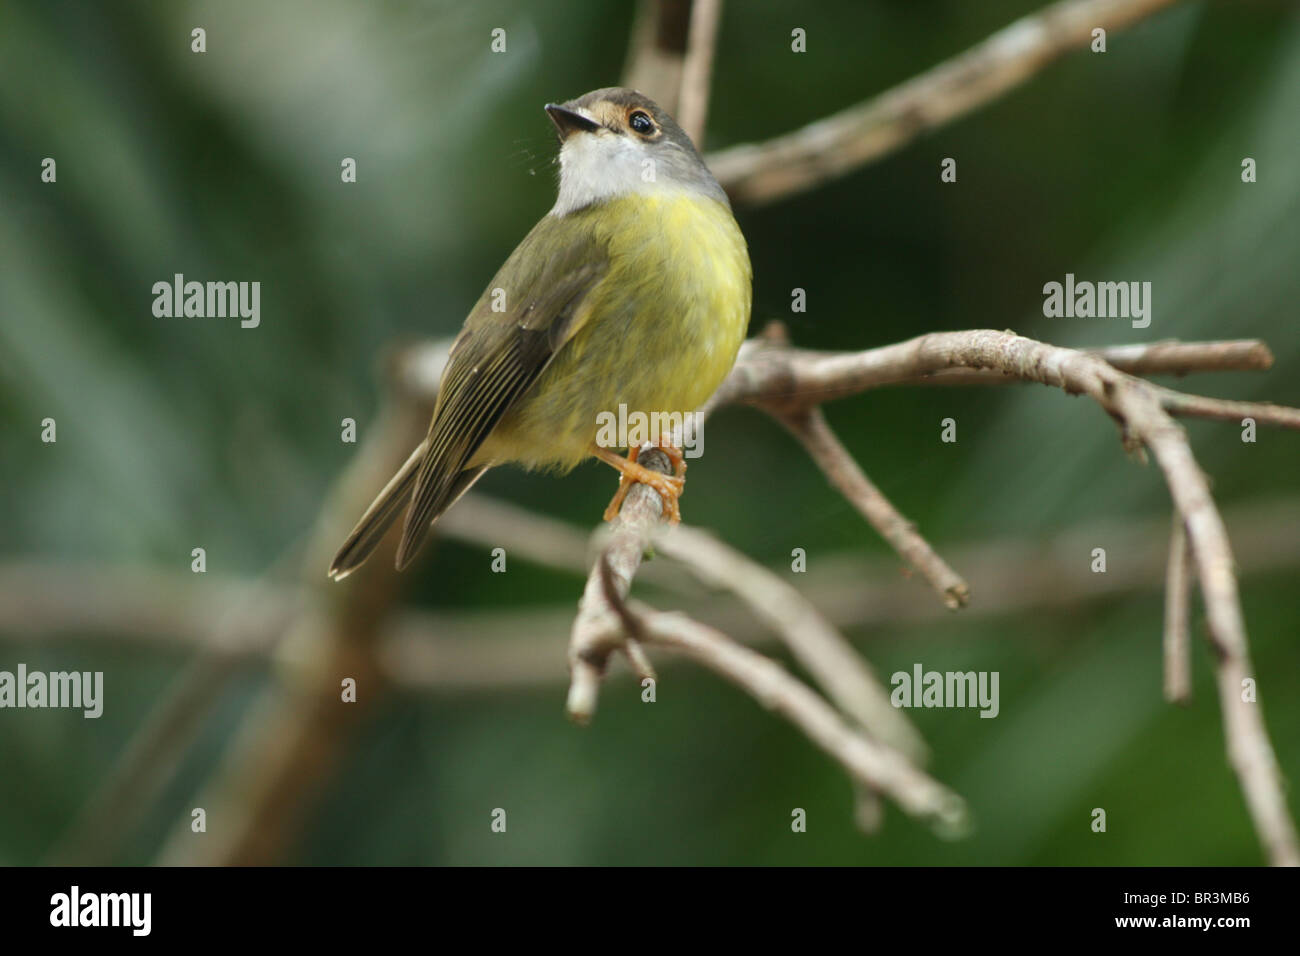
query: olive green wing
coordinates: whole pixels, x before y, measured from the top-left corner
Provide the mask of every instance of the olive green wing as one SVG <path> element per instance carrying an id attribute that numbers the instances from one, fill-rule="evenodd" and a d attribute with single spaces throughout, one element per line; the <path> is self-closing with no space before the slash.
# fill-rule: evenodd
<path id="1" fill-rule="evenodd" d="M 397 556 L 397 568 L 406 567 L 430 531 L 431 524 L 474 479 L 461 477 L 471 459 L 498 421 L 522 396 L 587 317 L 581 305 L 609 271 L 607 246 L 583 225 L 581 213 L 563 217 L 547 216 L 531 231 L 498 272 L 471 313 L 451 351 L 428 434 L 424 456 L 418 467 Z"/>

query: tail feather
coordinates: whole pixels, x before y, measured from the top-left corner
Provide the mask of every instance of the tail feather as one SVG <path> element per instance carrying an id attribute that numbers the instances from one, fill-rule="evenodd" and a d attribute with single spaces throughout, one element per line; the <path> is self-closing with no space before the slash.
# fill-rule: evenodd
<path id="1" fill-rule="evenodd" d="M 399 571 L 405 569 L 415 557 L 435 522 L 447 510 L 479 479 L 489 466 L 484 465 L 459 471 L 451 480 L 440 483 L 434 496 L 426 501 L 413 500 L 396 556 L 396 566 Z"/>
<path id="2" fill-rule="evenodd" d="M 340 581 L 362 565 L 374 551 L 390 528 L 406 508 L 411 499 L 421 464 L 428 450 L 427 439 L 416 448 L 403 466 L 378 495 L 358 522 L 337 553 L 328 572 L 332 579 Z M 486 470 L 488 466 L 479 466 L 459 473 L 436 503 L 428 520 L 429 525 L 460 498 Z M 413 553 L 402 555 L 398 562 L 398 569 L 404 568 L 413 557 Z"/>
<path id="3" fill-rule="evenodd" d="M 403 510 L 411 494 L 419 467 L 427 448 L 427 440 L 416 447 L 405 463 L 378 495 L 357 523 L 335 556 L 328 573 L 333 580 L 341 580 L 362 564 L 379 544 L 388 529 Z"/>

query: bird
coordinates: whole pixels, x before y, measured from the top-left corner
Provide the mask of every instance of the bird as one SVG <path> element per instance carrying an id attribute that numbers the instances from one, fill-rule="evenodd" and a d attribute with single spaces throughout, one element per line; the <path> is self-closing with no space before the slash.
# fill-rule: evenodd
<path id="1" fill-rule="evenodd" d="M 746 241 L 725 194 L 681 126 L 651 99 L 632 89 L 609 86 L 545 108 L 559 139 L 559 179 L 556 202 L 513 251 L 480 296 L 449 351 L 427 435 L 362 516 L 338 551 L 327 573 L 340 581 L 363 563 L 403 512 L 405 516 L 395 561 L 398 571 L 410 565 L 435 522 L 491 467 L 511 463 L 528 469 L 564 473 L 593 456 L 620 471 L 619 489 L 604 516 L 611 521 L 631 484 L 647 483 L 661 494 L 669 521 L 680 521 L 678 498 L 684 489 L 685 461 L 664 429 L 646 438 L 667 452 L 675 468 L 672 477 L 636 463 L 643 443 L 629 443 L 626 457 L 596 440 L 599 417 L 624 407 L 650 415 L 691 413 L 706 401 L 730 372 L 748 328 L 752 299 L 752 269 Z"/>

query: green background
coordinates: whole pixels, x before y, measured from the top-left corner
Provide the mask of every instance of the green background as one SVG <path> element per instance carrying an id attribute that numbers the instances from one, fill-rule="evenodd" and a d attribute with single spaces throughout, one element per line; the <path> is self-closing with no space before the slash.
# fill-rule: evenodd
<path id="1" fill-rule="evenodd" d="M 603 0 L 538 3 L 289 3 L 14 3 L 0 5 L 0 540 L 6 567 L 32 562 L 188 571 L 191 547 L 206 547 L 210 577 L 256 579 L 305 534 L 358 446 L 339 442 L 339 419 L 354 416 L 364 437 L 380 404 L 379 359 L 395 341 L 451 336 L 501 261 L 554 199 L 554 137 L 540 106 L 619 81 L 632 10 Z M 301 834 L 285 862 L 327 864 L 1259 864 L 1263 859 L 1226 758 L 1208 652 L 1195 641 L 1195 703 L 1171 708 L 1160 697 L 1162 593 L 1146 587 L 1123 596 L 994 614 L 973 613 L 848 631 L 876 670 L 998 670 L 1001 716 L 954 710 L 911 711 L 933 750 L 932 773 L 969 799 L 977 828 L 969 839 L 947 843 L 891 806 L 879 835 L 856 833 L 846 777 L 803 736 L 732 687 L 690 665 L 667 665 L 652 707 L 622 670 L 606 686 L 595 724 L 581 731 L 564 719 L 563 635 L 550 635 L 556 680 L 533 687 L 388 694 L 366 715 L 324 791 L 294 810 Z M 929 332 L 991 326 L 1074 347 L 1178 339 L 1263 338 L 1277 357 L 1271 371 L 1193 376 L 1186 388 L 1219 396 L 1300 404 L 1300 15 L 1280 2 L 1184 3 L 1110 39 L 1107 53 L 1074 52 L 995 103 L 846 178 L 762 208 L 737 208 L 755 268 L 754 330 L 779 317 L 801 347 L 854 350 Z M 939 549 L 1150 520 L 1163 530 L 1170 502 L 1157 470 L 1125 457 L 1112 422 L 1092 404 L 1041 387 L 883 389 L 833 404 L 826 415 L 876 483 Z M 705 151 L 768 138 L 865 99 L 970 46 L 1038 5 L 1025 2 L 732 2 L 723 11 Z M 109 701 L 98 722 L 67 711 L 0 711 L 0 863 L 39 863 L 113 765 L 189 655 L 135 639 L 25 641 L 0 632 L 0 668 L 104 670 Z M 888 559 L 888 550 L 781 429 L 752 410 L 727 409 L 708 423 L 708 455 L 693 465 L 684 515 L 787 576 L 791 548 L 806 548 L 810 565 L 849 553 Z M 1293 561 L 1240 582 L 1265 713 L 1284 774 L 1300 772 L 1300 595 Z M 582 578 L 516 562 L 494 575 L 486 549 L 446 541 L 407 575 L 405 602 L 427 608 L 574 608 Z M 1188 422 L 1193 445 L 1224 510 L 1296 500 L 1300 435 L 1265 429 L 1248 445 L 1234 423 Z M 181 822 L 271 671 L 249 665 L 223 686 L 194 746 L 112 860 L 147 863 Z M 488 494 L 591 528 L 615 484 L 609 468 L 590 462 L 562 480 L 498 468 L 478 486 Z M 261 328 L 242 331 L 234 319 L 155 319 L 150 287 L 180 271 L 190 278 L 262 282 Z M 1153 282 L 1153 324 L 1042 317 L 1042 286 L 1070 272 L 1081 278 Z M 958 419 L 958 443 L 939 443 L 939 420 Z M 939 183 L 941 158 L 958 159 L 958 183 Z M 339 182 L 342 156 L 358 159 L 358 183 Z M 43 157 L 58 160 L 58 184 L 39 182 Z M 207 53 L 190 53 L 191 27 L 207 29 Z M 44 417 L 58 420 L 58 444 L 39 442 Z M 791 808 L 808 810 L 808 833 L 791 833 Z M 506 836 L 488 829 L 494 807 L 509 812 Z M 923 584 L 894 575 L 895 586 L 932 601 Z M 507 54 L 488 52 L 494 27 L 507 30 Z M 1259 182 L 1240 182 L 1244 156 L 1258 160 Z M 1108 833 L 1091 832 L 1091 808 L 1107 809 Z M 789 51 L 794 26 L 807 30 L 808 53 Z M 808 312 L 790 314 L 794 287 L 807 290 Z M 1080 586 L 1090 574 L 1087 550 L 1076 555 Z M 1116 553 L 1107 573 L 1125 575 L 1127 555 Z"/>

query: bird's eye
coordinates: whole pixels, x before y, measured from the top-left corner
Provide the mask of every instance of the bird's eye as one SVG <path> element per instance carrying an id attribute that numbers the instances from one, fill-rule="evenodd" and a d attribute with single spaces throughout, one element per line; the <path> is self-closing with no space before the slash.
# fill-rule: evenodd
<path id="1" fill-rule="evenodd" d="M 650 116 L 644 111 L 637 110 L 631 113 L 629 120 L 630 127 L 636 132 L 643 135 L 649 135 L 654 129 L 654 124 Z"/>

